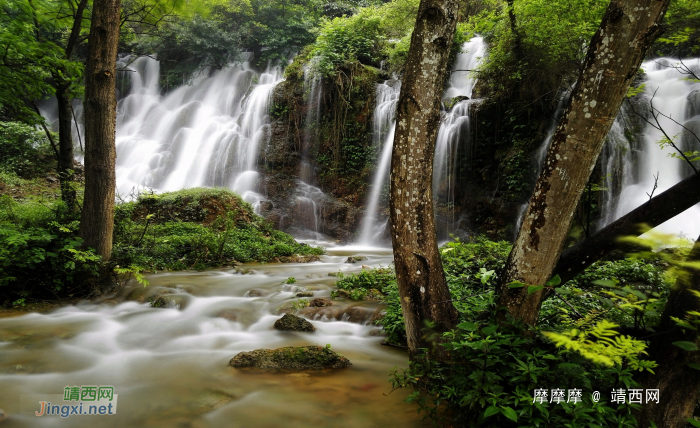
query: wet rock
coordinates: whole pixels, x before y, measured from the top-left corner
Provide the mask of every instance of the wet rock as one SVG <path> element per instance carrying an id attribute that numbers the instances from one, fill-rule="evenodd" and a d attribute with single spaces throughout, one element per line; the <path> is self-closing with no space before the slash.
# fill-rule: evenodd
<path id="1" fill-rule="evenodd" d="M 348 307 L 336 306 L 314 307 L 303 308 L 299 313 L 305 317 L 314 320 L 333 320 L 349 322 L 361 324 L 367 324 L 373 317 L 376 311 L 373 309 L 357 305 Z"/>
<path id="2" fill-rule="evenodd" d="M 329 272 L 328 275 L 330 277 L 337 277 L 338 275 L 337 273 L 333 272 Z"/>
<path id="3" fill-rule="evenodd" d="M 256 289 L 251 289 L 247 294 L 248 297 L 259 297 L 264 296 L 267 294 L 264 290 Z"/>
<path id="4" fill-rule="evenodd" d="M 341 289 L 336 289 L 338 290 L 334 290 L 334 296 L 337 298 L 350 298 L 350 294 L 348 291 Z"/>
<path id="5" fill-rule="evenodd" d="M 187 302 L 187 298 L 183 295 L 166 295 L 164 296 L 158 295 L 149 298 L 150 306 L 156 308 L 165 308 L 184 309 Z"/>
<path id="6" fill-rule="evenodd" d="M 449 111 L 450 110 L 456 105 L 461 102 L 465 100 L 471 99 L 467 96 L 462 95 L 460 96 L 454 97 L 445 101 L 444 104 L 445 108 Z"/>
<path id="7" fill-rule="evenodd" d="M 251 367 L 273 370 L 311 370 L 345 368 L 352 365 L 349 360 L 333 351 L 329 347 L 313 346 L 306 346 L 302 347 L 286 347 L 273 350 L 265 349 L 260 349 L 249 352 L 242 352 L 238 354 L 230 360 L 229 365 L 236 368 Z"/>
<path id="8" fill-rule="evenodd" d="M 349 256 L 345 262 L 346 263 L 356 263 L 360 261 L 366 261 L 368 257 L 364 256 Z"/>
<path id="9" fill-rule="evenodd" d="M 291 314 L 285 314 L 284 316 L 276 321 L 274 325 L 274 329 L 285 331 L 293 331 L 312 332 L 316 330 L 314 326 L 308 321 L 304 319 Z"/>
<path id="10" fill-rule="evenodd" d="M 287 256 L 281 257 L 279 259 L 281 263 L 309 263 L 313 262 L 320 261 L 320 257 L 317 255 L 295 255 L 291 256 Z"/>
<path id="11" fill-rule="evenodd" d="M 240 316 L 240 311 L 235 309 L 224 309 L 216 314 L 215 316 L 218 317 L 223 318 L 230 321 L 236 322 L 239 320 Z"/>
<path id="12" fill-rule="evenodd" d="M 315 299 L 311 300 L 309 306 L 312 307 L 321 307 L 332 306 L 333 304 L 330 300 L 323 298 L 313 298 Z"/>
<path id="13" fill-rule="evenodd" d="M 373 329 L 369 332 L 369 336 L 375 337 L 379 337 L 386 336 L 386 334 L 382 328 L 375 328 L 377 329 Z"/>
<path id="14" fill-rule="evenodd" d="M 386 311 L 383 309 L 377 309 L 372 315 L 368 323 L 369 324 L 376 325 L 378 321 L 382 319 L 386 314 Z"/>
<path id="15" fill-rule="evenodd" d="M 313 297 L 314 293 L 311 291 L 302 291 L 304 292 L 300 292 L 296 293 L 296 297 Z"/>

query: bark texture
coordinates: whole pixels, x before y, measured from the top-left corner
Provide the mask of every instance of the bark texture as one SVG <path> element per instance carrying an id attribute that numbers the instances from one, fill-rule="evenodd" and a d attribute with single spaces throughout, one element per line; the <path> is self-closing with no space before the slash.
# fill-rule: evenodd
<path id="1" fill-rule="evenodd" d="M 532 285 L 543 285 L 550 277 L 561 254 L 576 206 L 591 174 L 607 134 L 639 66 L 651 44 L 661 32 L 660 22 L 671 0 L 613 0 L 604 15 L 600 27 L 593 37 L 569 105 L 557 128 L 520 230 L 502 276 L 499 290 L 501 306 L 505 306 L 513 317 L 534 326 L 538 317 L 543 295 L 542 289 L 529 295 L 527 288 L 508 288 L 508 284 L 515 280 Z"/>
<path id="2" fill-rule="evenodd" d="M 561 277 L 563 283 L 572 279 L 596 261 L 603 257 L 617 247 L 619 238 L 634 235 L 639 235 L 639 224 L 645 224 L 651 227 L 655 227 L 683 212 L 700 202 L 700 176 L 693 175 L 653 198 L 647 203 L 630 212 L 607 226 L 592 236 L 564 252 L 554 271 Z"/>
<path id="3" fill-rule="evenodd" d="M 687 426 L 687 418 L 692 417 L 697 401 L 700 384 L 700 370 L 691 368 L 687 364 L 700 364 L 700 351 L 685 351 L 672 344 L 678 341 L 698 342 L 698 330 L 682 329 L 671 320 L 671 316 L 684 319 L 689 311 L 700 311 L 700 299 L 691 290 L 700 291 L 700 270 L 691 270 L 686 277 L 679 277 L 676 287 L 670 294 L 659 325 L 656 330 L 659 334 L 653 337 L 648 350 L 650 359 L 655 360 L 659 365 L 654 369 L 655 374 L 644 372 L 640 380 L 645 389 L 659 389 L 659 403 L 646 403 L 641 409 L 638 416 L 638 427 L 649 427 L 652 420 L 658 427 L 675 428 L 683 428 Z M 688 258 L 689 261 L 700 261 L 700 236 Z"/>
<path id="4" fill-rule="evenodd" d="M 86 84 L 85 97 L 85 192 L 80 229 L 80 234 L 84 241 L 85 246 L 95 249 L 105 262 L 111 257 L 116 178 L 115 173 L 115 164 L 116 98 L 115 87 L 117 48 L 118 44 L 121 0 L 95 0 L 93 5 L 90 35 L 88 46 L 88 59 L 85 71 Z"/>
<path id="5" fill-rule="evenodd" d="M 440 102 L 447 73 L 448 59 L 457 21 L 459 3 L 455 0 L 421 0 L 408 54 L 397 111 L 397 123 L 391 163 L 390 208 L 391 234 L 398 285 L 405 322 L 410 358 L 415 357 L 420 348 L 431 348 L 431 334 L 449 330 L 456 323 L 457 313 L 451 302 L 437 245 L 433 211 L 432 184 L 433 159 L 440 116 Z M 433 323 L 430 329 L 426 329 L 427 322 Z M 439 347 L 431 349 L 439 353 Z"/>
<path id="6" fill-rule="evenodd" d="M 59 86 L 56 92 L 59 132 L 59 140 L 58 177 L 60 182 L 62 199 L 72 212 L 75 208 L 75 202 L 76 192 L 72 185 L 74 178 L 73 168 L 74 148 L 72 137 L 72 127 L 71 98 L 68 94 L 68 88 L 69 84 L 64 84 Z"/>

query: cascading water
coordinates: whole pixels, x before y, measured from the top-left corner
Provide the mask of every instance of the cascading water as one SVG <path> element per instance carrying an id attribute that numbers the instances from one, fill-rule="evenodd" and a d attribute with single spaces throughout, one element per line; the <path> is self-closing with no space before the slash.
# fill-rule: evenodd
<path id="1" fill-rule="evenodd" d="M 469 157 L 471 145 L 470 112 L 472 104 L 481 101 L 472 99 L 472 93 L 477 80 L 469 73 L 477 68 L 479 62 L 485 55 L 485 45 L 482 37 L 474 37 L 463 45 L 463 53 L 457 56 L 443 100 L 454 103 L 451 109 L 445 114 L 437 136 L 433 169 L 433 183 L 434 199 L 437 206 L 446 205 L 448 212 L 448 217 L 442 227 L 438 226 L 438 234 L 445 238 L 458 229 L 454 210 L 456 183 L 458 168 L 458 152 L 461 144 L 465 147 Z"/>
<path id="2" fill-rule="evenodd" d="M 675 151 L 670 147 L 661 148 L 658 143 L 664 137 L 660 131 L 649 125 L 645 127 L 639 154 L 626 140 L 620 120 L 611 132 L 603 158 L 603 175 L 615 177 L 607 184 L 608 188 L 604 201 L 602 226 L 616 219 L 649 200 L 647 193 L 651 193 L 658 173 L 658 187 L 654 193 L 658 194 L 669 188 L 687 176 L 692 171 L 685 161 L 671 156 Z M 646 74 L 645 101 L 646 107 L 653 96 L 653 106 L 655 110 L 678 121 L 691 129 L 700 130 L 700 83 L 691 81 L 674 67 L 675 60 L 667 58 L 644 62 L 642 66 Z M 680 234 L 694 241 L 700 233 L 700 204 L 676 217 L 659 226 L 658 230 L 668 233 Z M 680 125 L 665 117 L 659 115 L 659 122 L 669 136 L 678 136 L 676 143 L 683 150 L 700 150 L 700 143 L 689 135 Z M 700 58 L 685 62 L 694 70 L 700 70 Z M 630 115 L 629 110 L 622 110 L 622 116 Z"/>
<path id="3" fill-rule="evenodd" d="M 305 102 L 307 109 L 304 119 L 304 131 L 301 143 L 299 177 L 295 191 L 297 209 L 296 214 L 300 223 L 306 229 L 296 234 L 304 238 L 323 239 L 322 231 L 323 227 L 322 214 L 322 207 L 326 197 L 321 189 L 309 183 L 315 183 L 313 163 L 311 156 L 317 146 L 318 140 L 318 133 L 320 126 L 322 94 L 322 77 L 317 71 L 318 57 L 314 57 L 304 69 L 304 78 L 303 87 Z"/>
<path id="4" fill-rule="evenodd" d="M 359 240 L 361 244 L 368 245 L 379 241 L 385 229 L 387 219 L 381 223 L 378 218 L 379 205 L 381 194 L 388 177 L 395 129 L 395 112 L 400 90 L 400 81 L 392 80 L 377 85 L 376 92 L 376 106 L 373 121 L 373 142 L 375 146 L 382 149 L 378 165 L 373 177 L 370 194 L 364 216 Z"/>
<path id="5" fill-rule="evenodd" d="M 435 203 L 440 204 L 454 203 L 454 179 L 457 167 L 457 151 L 460 144 L 470 137 L 469 124 L 469 105 L 476 101 L 470 100 L 476 80 L 466 70 L 474 70 L 485 53 L 485 45 L 481 37 L 475 37 L 463 45 L 463 53 L 458 54 L 443 100 L 450 100 L 461 97 L 445 117 L 438 132 L 434 162 L 434 175 Z M 362 244 L 376 243 L 382 235 L 387 222 L 379 219 L 379 211 L 381 191 L 388 178 L 395 127 L 395 109 L 399 94 L 400 85 L 389 81 L 377 86 L 377 102 L 374 115 L 374 143 L 383 149 L 375 172 L 359 239 Z M 456 226 L 454 220 L 447 227 L 447 232 L 453 232 Z"/>
<path id="6" fill-rule="evenodd" d="M 269 112 L 271 94 L 275 85 L 282 80 L 280 67 L 269 67 L 260 75 L 247 62 L 215 72 L 209 77 L 200 75 L 191 86 L 182 86 L 161 97 L 159 85 L 159 62 L 142 56 L 128 66 L 131 79 L 129 94 L 119 102 L 117 129 L 117 191 L 123 195 L 135 188 L 149 187 L 159 191 L 167 191 L 200 186 L 219 186 L 231 188 L 256 207 L 264 198 L 259 192 L 259 182 L 256 168 L 259 150 L 269 137 Z"/>

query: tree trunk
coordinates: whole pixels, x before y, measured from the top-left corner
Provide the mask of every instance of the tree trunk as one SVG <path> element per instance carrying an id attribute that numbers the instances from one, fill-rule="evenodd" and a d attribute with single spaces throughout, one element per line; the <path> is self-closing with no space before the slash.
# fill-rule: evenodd
<path id="1" fill-rule="evenodd" d="M 106 263 L 111 257 L 116 178 L 115 167 L 116 96 L 115 92 L 116 64 L 119 30 L 121 0 L 95 0 L 93 4 L 87 63 L 85 71 L 86 85 L 85 94 L 85 192 L 81 220 L 80 233 L 86 247 L 94 248 Z"/>
<path id="2" fill-rule="evenodd" d="M 638 426 L 647 428 L 652 420 L 658 427 L 673 428 L 683 428 L 687 426 L 686 419 L 692 417 L 700 388 L 700 370 L 689 367 L 688 364 L 700 364 L 700 351 L 686 351 L 674 345 L 676 341 L 698 342 L 698 330 L 682 329 L 674 323 L 671 317 L 684 319 L 689 311 L 700 311 L 700 299 L 692 291 L 700 291 L 700 270 L 694 269 L 685 276 L 679 276 L 678 282 L 669 297 L 659 325 L 656 329 L 657 333 L 652 339 L 648 350 L 650 359 L 655 360 L 659 365 L 654 369 L 655 374 L 644 372 L 641 376 L 640 381 L 645 389 L 659 389 L 659 403 L 645 403 L 639 411 Z M 700 236 L 689 256 L 688 261 L 700 261 Z"/>
<path id="3" fill-rule="evenodd" d="M 543 296 L 542 289 L 530 294 L 527 288 L 508 288 L 509 283 L 516 280 L 529 285 L 543 285 L 549 279 L 558 261 L 578 202 L 597 160 L 606 136 L 634 77 L 650 45 L 662 31 L 659 24 L 671 0 L 613 0 L 604 15 L 600 27 L 592 39 L 579 77 L 568 107 L 557 128 L 516 241 L 508 259 L 499 287 L 500 305 L 505 306 L 513 317 L 532 325 L 536 323 Z"/>
<path id="4" fill-rule="evenodd" d="M 569 281 L 592 264 L 617 247 L 619 238 L 632 235 L 639 235 L 639 224 L 645 224 L 651 227 L 655 227 L 683 212 L 700 202 L 700 176 L 693 175 L 653 198 L 648 202 L 610 224 L 592 236 L 564 252 L 554 271 L 561 277 L 563 283 Z"/>
<path id="5" fill-rule="evenodd" d="M 58 86 L 56 93 L 58 111 L 59 137 L 58 175 L 60 182 L 62 200 L 64 201 L 71 212 L 75 210 L 75 204 L 76 192 L 72 185 L 74 178 L 73 168 L 74 150 L 72 135 L 72 126 L 71 99 L 67 94 L 68 90 L 68 86 L 64 84 Z"/>
<path id="6" fill-rule="evenodd" d="M 405 323 L 410 358 L 415 358 L 421 348 L 431 348 L 432 334 L 439 334 L 452 328 L 457 320 L 456 310 L 451 303 L 437 244 L 433 210 L 432 185 L 433 158 L 440 117 L 440 101 L 447 73 L 447 64 L 457 21 L 459 3 L 455 0 L 422 0 L 411 40 L 397 111 L 397 122 L 391 164 L 390 216 L 395 268 Z M 439 346 L 431 350 L 440 354 Z"/>

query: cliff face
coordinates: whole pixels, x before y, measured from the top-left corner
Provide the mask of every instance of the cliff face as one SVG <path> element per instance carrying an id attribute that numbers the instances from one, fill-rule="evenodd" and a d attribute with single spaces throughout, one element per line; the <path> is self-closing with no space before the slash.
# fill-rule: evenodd
<path id="1" fill-rule="evenodd" d="M 288 68 L 285 81 L 279 84 L 274 91 L 271 112 L 272 120 L 268 144 L 261 152 L 259 162 L 260 170 L 265 172 L 264 190 L 269 200 L 261 205 L 261 214 L 272 221 L 281 229 L 302 236 L 315 237 L 318 232 L 342 242 L 352 242 L 359 230 L 368 184 L 378 149 L 372 145 L 372 116 L 375 100 L 375 84 L 380 74 L 377 69 L 357 63 L 349 64 L 337 76 L 314 76 L 308 70 L 309 60 L 300 56 Z"/>

